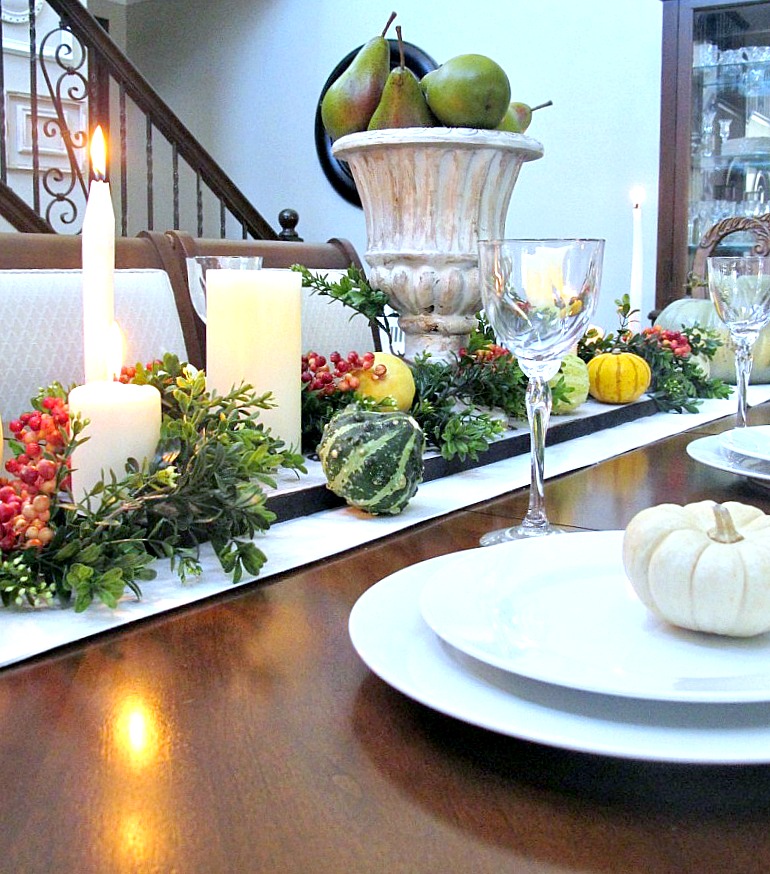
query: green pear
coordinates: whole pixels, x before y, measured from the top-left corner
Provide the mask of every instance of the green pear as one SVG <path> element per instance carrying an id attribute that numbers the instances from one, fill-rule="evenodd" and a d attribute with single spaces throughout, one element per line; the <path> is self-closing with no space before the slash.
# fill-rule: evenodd
<path id="1" fill-rule="evenodd" d="M 321 115 L 324 128 L 332 140 L 354 132 L 366 130 L 372 115 L 379 103 L 390 69 L 390 47 L 385 35 L 397 13 L 393 12 L 381 34 L 371 39 L 361 47 L 346 70 L 328 88 L 321 102 Z"/>
<path id="2" fill-rule="evenodd" d="M 527 104 L 519 102 L 511 102 L 502 120 L 496 129 L 518 133 L 524 133 L 528 128 L 531 122 L 532 117 L 532 113 L 542 108 L 553 105 L 553 101 L 548 101 L 531 108 Z"/>
<path id="3" fill-rule="evenodd" d="M 422 78 L 421 85 L 430 109 L 441 123 L 448 126 L 493 129 L 500 123 L 509 105 L 511 93 L 509 80 L 504 70 L 490 58 L 476 54 L 467 54 L 454 57 Z"/>
<path id="4" fill-rule="evenodd" d="M 368 125 L 368 130 L 374 130 L 413 127 L 430 127 L 435 125 L 436 121 L 429 108 L 417 78 L 405 65 L 401 28 L 396 27 L 400 56 L 400 65 L 391 70 L 385 84 L 380 101 Z"/>

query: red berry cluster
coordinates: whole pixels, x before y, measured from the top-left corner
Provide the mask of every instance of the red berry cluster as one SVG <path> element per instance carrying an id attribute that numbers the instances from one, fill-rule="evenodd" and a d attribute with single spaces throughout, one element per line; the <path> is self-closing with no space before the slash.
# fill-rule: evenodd
<path id="1" fill-rule="evenodd" d="M 662 328 L 659 324 L 655 326 L 644 328 L 642 332 L 646 342 L 652 342 L 664 349 L 669 348 L 675 356 L 681 358 L 687 357 L 693 352 L 688 338 L 681 332 Z"/>
<path id="2" fill-rule="evenodd" d="M 325 356 L 311 351 L 302 356 L 302 381 L 309 390 L 328 395 L 338 392 L 355 391 L 360 385 L 359 372 L 372 369 L 374 364 L 374 353 L 368 352 L 361 355 L 355 351 L 349 352 L 346 358 L 336 351 L 330 354 L 328 361 Z M 381 378 L 386 371 L 385 365 L 379 364 L 372 372 Z"/>
<path id="3" fill-rule="evenodd" d="M 459 353 L 461 358 L 468 357 L 472 358 L 476 363 L 491 363 L 503 357 L 510 356 L 509 350 L 502 346 L 495 343 L 490 343 L 470 354 L 466 348 L 460 348 Z"/>
<path id="4" fill-rule="evenodd" d="M 127 384 L 132 382 L 136 376 L 137 372 L 137 366 L 129 365 L 122 366 L 120 374 L 115 379 L 123 384 Z M 161 359 L 155 359 L 157 360 L 145 364 L 145 369 L 150 372 L 156 364 L 162 364 Z"/>
<path id="5" fill-rule="evenodd" d="M 42 400 L 43 411 L 27 412 L 9 423 L 9 429 L 22 448 L 21 452 L 6 462 L 5 469 L 14 477 L 0 480 L 0 550 L 7 553 L 15 548 L 43 547 L 54 537 L 50 524 L 51 497 L 57 489 L 57 476 L 62 463 L 69 417 L 67 405 L 62 398 L 47 397 Z"/>

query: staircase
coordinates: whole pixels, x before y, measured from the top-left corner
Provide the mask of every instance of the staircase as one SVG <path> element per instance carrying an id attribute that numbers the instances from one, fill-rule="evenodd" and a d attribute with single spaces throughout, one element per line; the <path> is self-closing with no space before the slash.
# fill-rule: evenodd
<path id="1" fill-rule="evenodd" d="M 88 135 L 100 123 L 108 141 L 108 171 L 119 234 L 125 237 L 152 230 L 181 230 L 196 236 L 229 239 L 295 239 L 296 214 L 285 210 L 280 221 L 285 230 L 277 234 L 179 120 L 110 37 L 105 28 L 78 0 L 28 0 L 19 1 L 0 0 L 3 20 L 0 24 L 0 87 L 4 93 L 0 108 L 0 230 L 79 234 L 85 207 L 90 175 Z"/>

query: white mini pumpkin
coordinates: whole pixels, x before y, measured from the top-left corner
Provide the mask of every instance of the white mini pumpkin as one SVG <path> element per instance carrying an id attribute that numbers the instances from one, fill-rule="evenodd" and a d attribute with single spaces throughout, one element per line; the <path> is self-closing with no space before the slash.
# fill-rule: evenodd
<path id="1" fill-rule="evenodd" d="M 736 502 L 721 504 L 704 501 L 686 505 L 662 504 L 641 511 L 628 522 L 623 541 L 623 564 L 634 591 L 649 610 L 672 624 L 692 630 L 739 637 L 753 636 L 770 630 L 770 517 L 755 507 Z"/>
<path id="2" fill-rule="evenodd" d="M 696 326 L 715 331 L 723 345 L 719 347 L 710 362 L 710 378 L 719 379 L 734 385 L 736 381 L 734 349 L 727 330 L 717 314 L 714 306 L 710 299 L 683 298 L 671 302 L 656 318 L 655 323 L 666 329 L 678 331 L 684 327 L 689 328 Z M 770 382 L 770 327 L 762 330 L 754 346 L 753 353 L 753 365 L 750 380 L 751 384 L 762 384 Z"/>

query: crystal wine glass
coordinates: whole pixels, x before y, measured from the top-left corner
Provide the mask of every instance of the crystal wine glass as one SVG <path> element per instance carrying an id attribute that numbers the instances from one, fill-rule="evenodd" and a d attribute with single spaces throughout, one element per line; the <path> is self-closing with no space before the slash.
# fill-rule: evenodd
<path id="1" fill-rule="evenodd" d="M 596 306 L 603 260 L 604 241 L 595 239 L 483 240 L 479 245 L 479 272 L 484 311 L 499 340 L 515 357 L 529 381 L 526 393 L 526 406 L 530 431 L 531 475 L 529 506 L 526 516 L 520 525 L 487 533 L 480 539 L 483 546 L 507 541 L 556 533 L 546 517 L 544 495 L 544 449 L 551 408 L 550 380 L 558 371 L 562 359 L 586 331 Z"/>
<path id="2" fill-rule="evenodd" d="M 738 400 L 736 427 L 747 427 L 747 392 L 753 360 L 752 350 L 760 331 L 770 323 L 770 259 L 759 256 L 741 257 L 712 257 L 707 259 L 709 291 L 719 317 L 728 329 L 735 353 Z"/>
<path id="3" fill-rule="evenodd" d="M 263 258 L 259 256 L 195 256 L 186 259 L 188 286 L 191 299 L 195 310 L 202 322 L 206 323 L 206 273 L 210 269 L 245 270 L 262 269 Z"/>

